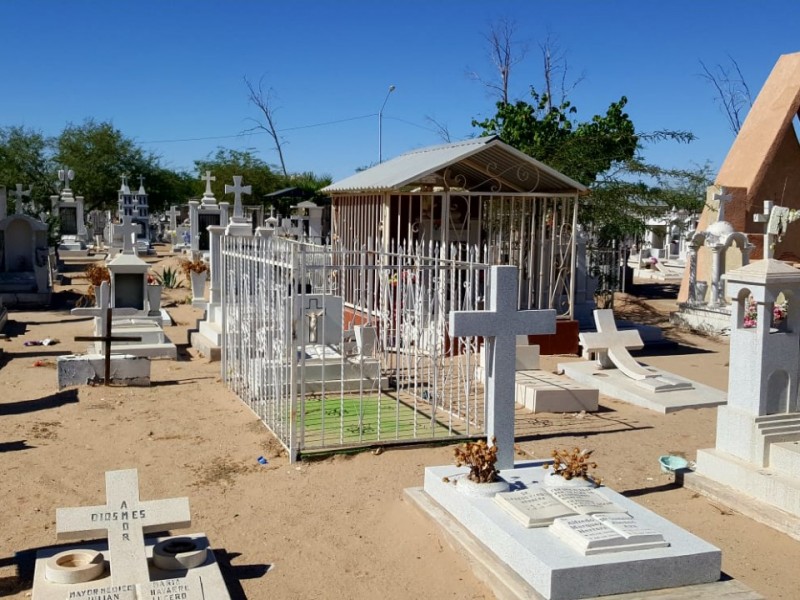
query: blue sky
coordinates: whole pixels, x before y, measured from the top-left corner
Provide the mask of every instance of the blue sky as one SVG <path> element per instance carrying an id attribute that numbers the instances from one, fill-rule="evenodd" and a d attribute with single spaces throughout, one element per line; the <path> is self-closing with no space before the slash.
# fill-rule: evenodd
<path id="1" fill-rule="evenodd" d="M 694 1 L 440 1 L 140 0 L 88 1 L 0 0 L 2 92 L 0 96 L 0 126 L 23 125 L 56 136 L 68 122 L 79 123 L 88 117 L 109 121 L 175 169 L 193 169 L 193 160 L 206 157 L 218 147 L 255 150 L 268 164 L 279 162 L 266 135 L 235 136 L 250 127 L 258 112 L 248 101 L 244 75 L 274 90 L 275 121 L 282 132 L 287 169 L 294 172 L 311 171 L 340 179 L 378 160 L 378 112 L 391 84 L 397 86 L 384 107 L 383 159 L 442 141 L 425 117 L 445 123 L 455 141 L 475 133 L 470 120 L 494 114 L 494 103 L 483 86 L 466 76 L 470 70 L 492 77 L 484 36 L 491 22 L 503 17 L 517 24 L 518 39 L 530 46 L 528 58 L 516 68 L 511 81 L 513 96 L 526 97 L 528 85 L 541 86 L 540 44 L 549 34 L 567 54 L 571 76 L 584 78 L 570 96 L 580 119 L 589 119 L 624 94 L 630 100 L 627 109 L 639 131 L 670 129 L 692 131 L 699 139 L 689 145 L 662 143 L 646 148 L 646 158 L 665 167 L 685 167 L 710 161 L 716 171 L 734 140 L 709 84 L 700 77 L 700 60 L 711 66 L 735 57 L 755 97 L 779 55 L 800 50 L 800 6 L 796 2 Z"/>

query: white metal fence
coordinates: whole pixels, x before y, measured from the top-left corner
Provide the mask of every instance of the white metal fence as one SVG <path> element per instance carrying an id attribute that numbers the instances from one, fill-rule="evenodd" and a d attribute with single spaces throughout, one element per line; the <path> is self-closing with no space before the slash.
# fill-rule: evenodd
<path id="1" fill-rule="evenodd" d="M 455 245 L 445 247 L 432 244 L 388 251 L 366 245 L 358 250 L 304 244 L 277 237 L 249 238 L 223 236 L 221 254 L 223 333 L 222 366 L 225 383 L 266 423 L 294 458 L 303 453 L 353 447 L 477 436 L 484 431 L 484 391 L 478 368 L 478 338 L 450 341 L 446 327 L 449 311 L 482 309 L 488 269 L 478 249 Z"/>

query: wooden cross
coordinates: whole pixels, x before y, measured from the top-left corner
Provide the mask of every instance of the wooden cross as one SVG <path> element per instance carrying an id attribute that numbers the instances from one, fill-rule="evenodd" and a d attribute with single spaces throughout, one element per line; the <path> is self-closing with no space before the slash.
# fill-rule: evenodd
<path id="1" fill-rule="evenodd" d="M 116 586 L 141 584 L 150 581 L 144 538 L 145 533 L 189 527 L 191 523 L 188 497 L 145 501 L 139 499 L 138 474 L 136 468 L 106 472 L 106 504 L 73 508 L 58 508 L 56 514 L 57 535 L 59 539 L 79 539 L 107 537 L 110 559 L 112 583 Z"/>
<path id="2" fill-rule="evenodd" d="M 733 199 L 733 195 L 726 192 L 726 187 L 721 187 L 719 193 L 714 194 L 714 199 L 718 200 L 719 204 L 718 213 L 718 221 L 721 222 L 725 220 L 725 205 Z"/>
<path id="3" fill-rule="evenodd" d="M 204 197 L 213 197 L 213 193 L 211 189 L 211 182 L 216 181 L 216 177 L 211 175 L 211 171 L 206 171 L 204 176 L 201 175 L 200 179 L 206 181 L 206 189 L 204 193 Z"/>
<path id="4" fill-rule="evenodd" d="M 551 309 L 545 310 L 517 310 L 518 293 L 517 266 L 492 266 L 488 310 L 474 311 L 454 311 L 449 314 L 449 332 L 451 337 L 482 336 L 486 338 L 486 431 L 489 444 L 495 437 L 498 448 L 497 469 L 514 468 L 515 367 L 516 359 L 517 335 L 554 334 L 556 330 L 556 311 Z"/>
<path id="5" fill-rule="evenodd" d="M 27 191 L 23 191 L 23 185 L 17 182 L 15 191 L 10 192 L 15 198 L 15 210 L 16 214 L 23 214 L 23 204 L 22 197 L 25 196 L 30 197 L 32 188 L 31 189 L 30 185 Z"/>
<path id="6" fill-rule="evenodd" d="M 70 181 L 74 179 L 74 171 L 70 169 L 66 168 L 58 170 L 58 176 L 60 181 L 64 183 L 64 190 L 65 192 L 70 190 Z"/>
<path id="7" fill-rule="evenodd" d="M 98 306 L 91 308 L 76 308 L 71 311 L 72 314 L 81 315 L 89 315 L 102 318 L 102 328 L 104 335 L 100 336 L 78 336 L 73 339 L 77 341 L 104 341 L 104 385 L 109 386 L 111 379 L 111 344 L 115 341 L 141 341 L 141 336 L 112 336 L 112 319 L 113 313 L 123 316 L 135 314 L 139 312 L 132 308 L 124 308 L 112 309 L 110 305 L 110 287 L 108 282 L 104 282 L 99 286 L 98 297 Z"/>
<path id="8" fill-rule="evenodd" d="M 233 176 L 234 184 L 233 186 L 226 184 L 225 187 L 225 194 L 232 193 L 234 194 L 234 218 L 243 218 L 243 211 L 241 194 L 251 195 L 252 191 L 252 185 L 242 186 L 241 184 L 243 177 L 241 176 Z"/>

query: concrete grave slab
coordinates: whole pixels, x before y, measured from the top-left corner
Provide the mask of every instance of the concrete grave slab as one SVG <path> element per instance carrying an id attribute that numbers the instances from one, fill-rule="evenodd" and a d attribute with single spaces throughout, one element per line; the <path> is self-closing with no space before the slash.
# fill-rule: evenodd
<path id="1" fill-rule="evenodd" d="M 645 369 L 650 370 L 654 377 L 652 383 L 654 387 L 644 387 L 639 380 L 632 380 L 617 369 L 602 369 L 597 363 L 576 361 L 567 363 L 559 363 L 557 369 L 579 384 L 597 388 L 600 393 L 628 403 L 661 413 L 668 413 L 683 409 L 713 407 L 725 404 L 728 396 L 725 392 L 646 365 L 640 365 Z M 685 387 L 666 391 L 657 391 L 658 381 L 664 381 L 674 388 L 680 385 Z"/>
<path id="2" fill-rule="evenodd" d="M 427 467 L 423 490 L 406 490 L 406 495 L 431 515 L 440 511 L 434 519 L 449 530 L 460 528 L 461 535 L 470 534 L 473 545 L 479 545 L 489 559 L 512 574 L 511 578 L 522 586 L 526 594 L 501 596 L 566 600 L 620 594 L 631 594 L 631 598 L 648 598 L 646 591 L 687 586 L 685 595 L 675 595 L 676 598 L 719 598 L 720 588 L 702 587 L 718 581 L 720 577 L 721 551 L 713 546 L 612 490 L 603 487 L 596 489 L 599 494 L 622 507 L 646 527 L 659 531 L 671 545 L 663 548 L 584 556 L 560 540 L 547 527 L 530 529 L 523 527 L 491 498 L 477 498 L 464 495 L 452 483 L 454 479 L 467 473 L 468 469 L 451 466 Z M 542 467 L 544 460 L 516 464 L 516 468 L 501 471 L 500 476 L 517 487 L 535 486 L 540 484 L 546 472 Z M 754 593 L 741 598 L 760 598 Z"/>
<path id="3" fill-rule="evenodd" d="M 88 354 L 86 355 L 67 355 L 57 357 L 57 374 L 58 388 L 62 389 L 69 386 L 84 385 L 104 379 L 105 359 L 104 354 Z M 145 357 L 139 357 L 128 354 L 119 354 L 110 356 L 110 382 L 115 385 L 134 386 L 149 386 L 151 382 L 150 376 L 151 372 L 150 360 Z"/>
<path id="4" fill-rule="evenodd" d="M 599 392 L 597 388 L 580 385 L 566 377 L 562 377 L 545 371 L 535 370 L 533 371 L 517 371 L 516 376 L 516 402 L 523 405 L 534 413 L 555 413 L 587 411 L 594 412 L 598 410 L 599 398 Z"/>

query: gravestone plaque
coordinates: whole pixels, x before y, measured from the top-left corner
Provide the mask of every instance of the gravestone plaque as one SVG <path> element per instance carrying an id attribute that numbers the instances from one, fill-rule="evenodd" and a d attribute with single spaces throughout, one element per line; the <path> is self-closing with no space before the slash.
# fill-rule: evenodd
<path id="1" fill-rule="evenodd" d="M 67 207 L 61 206 L 59 209 L 58 214 L 60 222 L 60 233 L 62 236 L 67 235 L 78 235 L 77 212 L 77 207 Z"/>
<path id="2" fill-rule="evenodd" d="M 198 215 L 198 249 L 201 251 L 209 251 L 210 247 L 210 241 L 209 234 L 207 230 L 208 226 L 220 226 L 220 215 L 218 212 L 208 213 L 200 212 Z"/>

